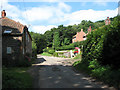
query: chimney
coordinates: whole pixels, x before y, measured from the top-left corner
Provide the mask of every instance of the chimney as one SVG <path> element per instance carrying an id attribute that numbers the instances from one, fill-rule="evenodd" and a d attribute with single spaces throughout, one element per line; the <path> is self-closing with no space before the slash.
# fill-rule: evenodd
<path id="1" fill-rule="evenodd" d="M 6 13 L 4 9 L 1 13 L 1 17 L 3 18 L 6 17 Z"/>
<path id="2" fill-rule="evenodd" d="M 81 32 L 83 32 L 83 29 L 81 29 Z"/>
<path id="3" fill-rule="evenodd" d="M 109 20 L 109 17 L 106 18 Z"/>

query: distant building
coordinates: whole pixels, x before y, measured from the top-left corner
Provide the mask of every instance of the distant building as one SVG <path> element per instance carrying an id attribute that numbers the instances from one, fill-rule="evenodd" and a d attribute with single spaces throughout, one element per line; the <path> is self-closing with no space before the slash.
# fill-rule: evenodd
<path id="1" fill-rule="evenodd" d="M 105 25 L 109 25 L 111 21 L 110 20 L 108 16 L 107 19 L 105 21 Z"/>
<path id="2" fill-rule="evenodd" d="M 77 32 L 77 34 L 73 36 L 72 43 L 80 41 L 82 41 L 86 40 L 86 33 L 82 31 L 84 30 L 82 28 L 80 32 Z"/>
<path id="3" fill-rule="evenodd" d="M 32 54 L 32 39 L 29 33 L 27 26 L 24 25 L 20 23 L 10 19 L 6 17 L 6 13 L 4 9 L 1 13 L 0 23 L 1 21 L 0 26 L 3 28 L 1 29 L 0 30 L 1 32 L 2 30 L 2 58 L 3 62 L 5 60 L 10 61 L 5 63 L 13 63 L 17 62 L 20 58 L 25 56 L 26 54 L 27 53 Z"/>
<path id="4" fill-rule="evenodd" d="M 91 33 L 92 29 L 91 30 L 91 26 L 89 26 L 88 31 L 88 33 Z"/>

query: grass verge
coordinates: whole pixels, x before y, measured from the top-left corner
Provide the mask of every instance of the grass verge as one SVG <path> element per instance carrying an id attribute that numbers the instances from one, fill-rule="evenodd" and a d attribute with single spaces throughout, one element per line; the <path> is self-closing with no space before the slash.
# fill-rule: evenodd
<path id="1" fill-rule="evenodd" d="M 81 54 L 77 54 L 74 58 L 75 59 L 80 59 L 81 61 Z"/>
<path id="2" fill-rule="evenodd" d="M 41 54 L 39 55 L 47 56 L 51 56 L 53 55 L 46 52 L 44 52 Z"/>
<path id="3" fill-rule="evenodd" d="M 120 78 L 119 80 L 120 74 L 120 69 L 118 70 L 111 69 L 111 67 L 109 66 L 102 66 L 95 62 L 95 61 L 90 63 L 89 66 L 84 63 L 80 62 L 82 61 L 78 61 L 74 63 L 73 66 L 75 69 L 76 70 L 83 73 L 87 74 L 93 77 L 94 78 L 95 78 L 100 81 L 105 82 L 103 83 L 110 85 L 108 86 L 112 86 L 116 88 L 116 89 L 120 89 Z"/>
<path id="4" fill-rule="evenodd" d="M 13 67 L 15 68 L 11 67 L 12 68 L 8 67 L 10 68 L 3 67 L 2 74 L 2 86 L 3 90 L 5 88 L 32 88 L 32 78 L 28 72 L 26 71 L 30 68 L 26 67 Z"/>

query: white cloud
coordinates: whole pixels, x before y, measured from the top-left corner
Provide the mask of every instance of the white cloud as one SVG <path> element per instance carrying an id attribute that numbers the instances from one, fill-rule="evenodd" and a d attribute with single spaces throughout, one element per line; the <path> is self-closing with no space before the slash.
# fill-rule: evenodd
<path id="1" fill-rule="evenodd" d="M 26 10 L 28 11 L 23 12 L 23 16 L 26 20 L 30 21 L 43 20 L 48 20 L 51 16 L 52 18 L 53 14 L 51 8 L 45 7 L 42 8 L 38 7 L 39 8 L 35 7 L 30 10 Z M 26 15 L 27 13 L 27 17 Z"/>
<path id="2" fill-rule="evenodd" d="M 68 5 L 62 2 L 61 1 L 58 5 L 59 9 L 65 10 L 65 11 L 69 12 L 71 9 L 72 8 Z"/>
<path id="3" fill-rule="evenodd" d="M 45 31 L 49 30 L 54 27 L 57 27 L 58 23 L 59 25 L 62 24 L 71 25 L 78 24 L 83 20 L 90 20 L 94 22 L 99 20 L 103 20 L 107 18 L 105 17 L 113 17 L 117 15 L 118 13 L 118 8 L 114 10 L 108 10 L 98 11 L 90 9 L 88 10 L 81 10 L 70 13 L 71 9 L 72 8 L 68 5 L 62 2 L 56 3 L 56 5 L 54 6 L 50 5 L 52 6 L 47 6 L 33 7 L 32 9 L 28 9 L 25 11 L 20 10 L 20 9 L 15 6 L 11 5 L 6 2 L 4 2 L 3 7 L 3 9 L 5 9 L 7 13 L 7 17 L 12 17 L 10 18 L 16 21 L 18 21 L 23 24 L 25 25 L 28 24 L 32 23 L 31 24 L 30 30 L 35 32 L 42 33 L 42 35 Z M 39 21 L 43 22 L 47 22 L 43 24 L 45 24 L 49 26 L 43 26 L 45 25 L 40 26 L 39 23 Z M 34 23 L 35 25 L 35 26 L 33 25 Z M 48 24 L 49 22 L 49 25 Z"/>
<path id="4" fill-rule="evenodd" d="M 99 20 L 103 20 L 107 18 L 105 17 L 109 17 L 107 16 L 112 17 L 117 16 L 118 12 L 118 8 L 114 10 L 108 10 L 100 11 L 96 11 L 91 9 L 87 10 L 82 10 L 74 12 L 71 14 L 67 14 L 64 18 L 65 21 L 69 21 L 69 24 L 73 25 L 74 24 L 78 24 L 79 21 L 79 23 L 83 20 L 90 20 L 94 22 Z"/>
<path id="5" fill-rule="evenodd" d="M 43 34 L 48 30 L 50 30 L 50 29 L 55 27 L 56 28 L 58 27 L 54 25 L 49 25 L 47 26 L 33 26 L 31 27 L 31 31 L 32 31 Z"/>
<path id="6" fill-rule="evenodd" d="M 20 23 L 24 25 L 27 25 L 28 27 L 28 23 L 25 21 L 21 19 L 17 18 L 13 18 L 14 21 L 15 19 L 15 21 Z"/>
<path id="7" fill-rule="evenodd" d="M 31 9 L 24 12 L 23 11 L 23 16 L 26 20 L 31 21 L 31 22 L 40 20 L 41 21 L 48 20 L 49 22 L 49 19 L 52 23 L 52 21 L 53 20 L 54 22 L 54 19 L 58 18 L 57 19 L 63 16 L 64 16 L 65 13 L 70 11 L 71 9 L 72 8 L 68 5 L 64 3 L 61 2 L 59 3 L 58 4 L 55 8 L 55 6 L 47 6 L 41 7 L 43 6 L 39 7 L 34 7 Z M 26 15 L 27 13 L 27 17 Z M 51 20 L 51 17 L 52 19 Z"/>
<path id="8" fill-rule="evenodd" d="M 0 9 L 6 10 L 7 14 L 7 17 L 12 17 L 13 19 L 13 17 L 17 18 L 21 15 L 21 11 L 15 6 L 11 5 L 7 3 L 7 0 L 3 1 L 5 0 L 2 0 L 1 5 L 2 3 L 2 8 Z"/>

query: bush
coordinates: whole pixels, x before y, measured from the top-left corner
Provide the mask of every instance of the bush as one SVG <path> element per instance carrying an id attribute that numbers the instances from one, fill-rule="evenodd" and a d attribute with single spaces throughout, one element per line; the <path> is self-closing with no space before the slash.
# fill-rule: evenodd
<path id="1" fill-rule="evenodd" d="M 65 45 L 61 47 L 57 47 L 56 50 L 71 50 L 76 48 L 74 47 L 80 47 L 82 51 L 82 46 L 84 42 L 85 41 L 80 41 L 82 42 L 76 42 L 69 45 Z"/>
<path id="2" fill-rule="evenodd" d="M 54 51 L 53 56 L 58 57 L 58 53 L 56 51 L 55 53 Z"/>
<path id="3" fill-rule="evenodd" d="M 49 52 L 47 53 L 52 54 L 56 51 L 52 48 L 46 47 L 47 48 L 43 49 L 43 52 Z"/>
<path id="4" fill-rule="evenodd" d="M 117 87 L 115 88 L 120 88 L 120 78 L 119 80 L 120 74 L 120 49 L 119 51 L 120 45 L 120 16 L 117 16 L 112 23 L 112 24 L 104 26 L 100 28 L 95 31 L 92 31 L 90 35 L 89 33 L 87 36 L 87 40 L 85 40 L 83 44 L 84 44 L 82 57 L 82 61 L 78 63 L 74 63 L 74 66 L 79 69 L 85 71 L 89 72 L 89 74 L 103 81 L 108 84 Z"/>
<path id="5" fill-rule="evenodd" d="M 87 40 L 84 43 L 83 54 L 82 58 L 83 56 L 83 60 L 82 61 L 87 63 L 89 66 L 89 61 L 91 61 L 95 59 L 101 63 L 103 65 L 108 65 L 108 64 L 114 68 L 115 69 L 119 69 L 120 67 L 120 58 L 119 53 L 120 55 L 120 50 L 117 48 L 120 48 L 120 30 L 116 30 L 118 29 L 112 25 L 109 25 L 105 26 L 101 28 L 98 29 L 98 30 L 91 32 L 92 33 L 87 36 Z"/>
<path id="6" fill-rule="evenodd" d="M 120 45 L 120 30 L 112 30 L 112 31 L 107 33 L 106 38 L 103 45 L 103 50 L 102 55 L 103 59 L 102 60 L 102 64 L 106 65 L 107 64 L 108 64 L 114 68 L 116 69 L 120 68 L 120 49 L 119 51 Z"/>
<path id="7" fill-rule="evenodd" d="M 49 49 L 48 52 L 50 54 L 52 54 L 56 51 L 53 49 Z"/>

